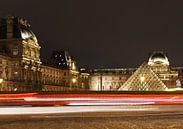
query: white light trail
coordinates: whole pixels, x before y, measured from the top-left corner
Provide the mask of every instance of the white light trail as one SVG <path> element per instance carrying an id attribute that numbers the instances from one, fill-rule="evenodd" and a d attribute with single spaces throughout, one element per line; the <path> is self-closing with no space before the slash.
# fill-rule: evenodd
<path id="1" fill-rule="evenodd" d="M 88 106 L 101 105 L 141 105 L 150 104 L 154 104 L 154 102 L 143 102 L 139 103 L 141 102 L 137 103 L 138 102 L 134 103 L 136 102 L 132 103 L 128 102 L 124 103 L 125 102 L 121 103 L 123 102 L 113 103 L 99 103 L 95 102 L 89 103 L 85 103 L 77 102 L 79 103 L 74 102 L 76 103 L 72 102 L 66 105 L 75 106 L 84 105 Z"/>
<path id="2" fill-rule="evenodd" d="M 142 107 L 140 108 L 136 107 L 124 106 L 125 107 L 117 106 L 84 106 L 64 107 L 25 107 L 19 106 L 21 107 L 4 107 L 0 108 L 0 115 L 23 115 L 40 114 L 49 114 L 66 113 L 74 113 L 91 112 L 118 112 L 135 111 L 150 111 L 157 110 L 157 108 Z"/>

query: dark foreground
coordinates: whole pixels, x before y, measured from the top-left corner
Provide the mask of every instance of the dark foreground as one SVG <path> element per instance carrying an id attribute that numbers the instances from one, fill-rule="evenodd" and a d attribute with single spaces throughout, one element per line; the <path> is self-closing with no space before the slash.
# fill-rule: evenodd
<path id="1" fill-rule="evenodd" d="M 104 117 L 99 117 L 101 116 L 95 117 L 70 117 L 50 118 L 52 119 L 44 118 L 23 118 L 19 117 L 15 118 L 1 118 L 0 121 L 0 129 L 183 129 L 183 115 L 175 115 L 171 114 L 173 115 L 147 115 L 143 116 L 143 115 L 132 116 Z"/>

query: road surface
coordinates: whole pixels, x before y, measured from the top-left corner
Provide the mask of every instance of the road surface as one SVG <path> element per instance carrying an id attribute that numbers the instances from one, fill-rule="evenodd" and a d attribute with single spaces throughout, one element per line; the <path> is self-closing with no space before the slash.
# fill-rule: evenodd
<path id="1" fill-rule="evenodd" d="M 144 129 L 148 128 L 153 129 L 179 129 L 183 128 L 183 105 L 135 105 L 131 106 L 125 105 L 127 106 L 121 106 L 67 106 L 45 107 L 27 107 L 22 106 L 10 107 L 8 106 L 4 107 L 0 107 L 0 129 L 32 129 Z"/>
<path id="2" fill-rule="evenodd" d="M 86 94 L 74 94 L 52 95 L 25 94 L 20 94 L 16 95 L 10 94 L 11 95 L 4 94 L 6 95 L 0 95 L 0 129 L 66 129 L 144 129 L 148 128 L 153 129 L 183 129 L 183 94 L 168 95 L 130 95 L 112 94 L 108 95 L 102 94 L 94 94 L 90 95 Z"/>

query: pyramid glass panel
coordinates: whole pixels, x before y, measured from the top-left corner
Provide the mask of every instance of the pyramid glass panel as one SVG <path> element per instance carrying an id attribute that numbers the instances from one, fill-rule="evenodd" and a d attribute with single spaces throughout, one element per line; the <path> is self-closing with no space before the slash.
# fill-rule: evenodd
<path id="1" fill-rule="evenodd" d="M 144 63 L 144 64 L 141 65 L 127 81 L 118 89 L 121 91 L 164 91 L 168 89 L 166 86 L 160 79 L 153 71 L 149 65 Z"/>

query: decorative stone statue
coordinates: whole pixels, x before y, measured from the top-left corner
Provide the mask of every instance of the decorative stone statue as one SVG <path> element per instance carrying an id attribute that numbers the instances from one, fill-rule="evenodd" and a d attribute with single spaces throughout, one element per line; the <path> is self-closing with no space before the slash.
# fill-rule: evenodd
<path id="1" fill-rule="evenodd" d="M 180 79 L 177 79 L 176 82 L 176 88 L 181 88 L 181 83 Z"/>

